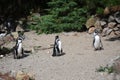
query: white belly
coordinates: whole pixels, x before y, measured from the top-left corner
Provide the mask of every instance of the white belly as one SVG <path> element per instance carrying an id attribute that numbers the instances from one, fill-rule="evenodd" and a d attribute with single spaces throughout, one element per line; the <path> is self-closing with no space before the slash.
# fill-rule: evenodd
<path id="1" fill-rule="evenodd" d="M 20 54 L 22 53 L 22 43 L 19 43 L 18 50 L 17 48 L 18 54 Z"/>
<path id="2" fill-rule="evenodd" d="M 58 47 L 61 52 L 61 41 L 58 41 Z"/>
<path id="3" fill-rule="evenodd" d="M 95 36 L 95 39 L 94 46 L 96 49 L 100 49 L 101 45 L 100 37 L 99 36 Z"/>

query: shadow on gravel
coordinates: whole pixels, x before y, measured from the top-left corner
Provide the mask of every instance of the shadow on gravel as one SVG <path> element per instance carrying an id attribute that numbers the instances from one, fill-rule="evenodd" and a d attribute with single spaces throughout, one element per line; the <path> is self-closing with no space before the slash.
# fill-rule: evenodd
<path id="1" fill-rule="evenodd" d="M 12 49 L 4 47 L 1 48 L 0 46 L 0 55 L 4 55 L 5 57 L 5 55 L 10 53 L 12 50 Z"/>
<path id="2" fill-rule="evenodd" d="M 107 41 L 113 41 L 120 40 L 120 36 L 118 37 L 112 37 L 108 39 L 105 40 Z"/>
<path id="3" fill-rule="evenodd" d="M 54 55 L 51 56 L 56 57 L 62 56 L 66 54 L 67 53 L 63 52 L 62 53 L 56 56 Z"/>
<path id="4" fill-rule="evenodd" d="M 16 58 L 13 59 L 22 59 L 28 57 L 31 53 L 31 51 L 24 50 L 24 54 Z"/>

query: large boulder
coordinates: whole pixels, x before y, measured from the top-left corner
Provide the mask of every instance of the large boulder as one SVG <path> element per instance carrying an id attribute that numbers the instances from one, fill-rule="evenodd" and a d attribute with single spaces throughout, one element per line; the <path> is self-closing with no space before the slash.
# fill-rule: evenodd
<path id="1" fill-rule="evenodd" d="M 15 40 L 16 39 L 18 38 L 18 32 L 13 32 L 11 33 Z"/>
<path id="2" fill-rule="evenodd" d="M 16 80 L 35 80 L 34 75 L 30 73 L 26 73 L 22 71 L 19 71 L 16 76 Z"/>
<path id="3" fill-rule="evenodd" d="M 86 25 L 87 29 L 88 29 L 93 26 L 94 26 L 95 23 L 97 19 L 95 16 L 93 16 L 87 20 Z"/>
<path id="4" fill-rule="evenodd" d="M 104 10 L 104 15 L 106 15 L 110 14 L 109 6 L 108 8 L 107 6 Z"/>
<path id="5" fill-rule="evenodd" d="M 91 34 L 94 32 L 95 28 L 96 27 L 91 27 L 90 29 L 89 27 L 88 33 Z"/>

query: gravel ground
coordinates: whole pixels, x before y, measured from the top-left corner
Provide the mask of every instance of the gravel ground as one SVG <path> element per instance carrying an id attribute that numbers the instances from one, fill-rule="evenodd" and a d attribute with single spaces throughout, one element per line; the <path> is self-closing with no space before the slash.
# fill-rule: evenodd
<path id="1" fill-rule="evenodd" d="M 30 31 L 25 33 L 26 38 L 23 42 L 24 51 L 25 50 L 32 50 L 33 47 L 37 46 L 41 46 L 41 49 L 38 50 L 28 56 L 21 59 L 13 59 L 13 56 L 11 55 L 7 57 L 0 59 L 0 70 L 1 72 L 18 71 L 22 71 L 29 72 L 35 74 L 35 79 L 38 80 L 102 80 L 102 78 L 98 72 L 96 72 L 96 68 L 98 68 L 101 66 L 103 66 L 109 63 L 111 59 L 113 59 L 120 55 L 120 40 L 109 41 L 105 39 L 110 38 L 108 37 L 102 37 L 102 41 L 104 49 L 105 50 L 98 51 L 94 51 L 94 49 L 92 46 L 92 39 L 93 41 L 92 35 L 89 34 L 85 32 L 80 33 L 76 32 L 64 33 L 55 34 L 51 34 L 45 35 L 47 34 L 37 35 L 34 31 Z M 62 42 L 62 47 L 65 54 L 65 55 L 57 57 L 52 57 L 52 48 L 48 48 L 54 43 L 55 36 L 58 35 L 59 35 Z M 8 47 L 13 47 L 14 44 L 15 46 L 15 42 L 11 42 L 10 44 L 4 45 Z"/>

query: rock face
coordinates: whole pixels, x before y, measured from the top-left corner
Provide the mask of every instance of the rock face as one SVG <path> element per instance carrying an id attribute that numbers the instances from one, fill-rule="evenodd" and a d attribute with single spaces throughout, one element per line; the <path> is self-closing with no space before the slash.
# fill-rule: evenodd
<path id="1" fill-rule="evenodd" d="M 103 36 L 110 35 L 112 31 L 115 35 L 119 35 L 120 33 L 120 6 L 114 6 L 112 7 L 107 7 L 104 9 L 104 13 L 102 14 L 105 14 L 101 17 L 92 16 L 91 18 L 87 20 L 86 25 L 86 26 L 89 30 L 88 29 L 88 33 L 92 33 L 94 31 L 93 27 L 94 25 L 94 28 L 98 30 L 100 34 L 101 33 L 101 31 Z"/>

